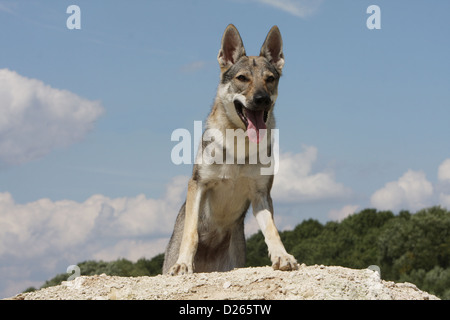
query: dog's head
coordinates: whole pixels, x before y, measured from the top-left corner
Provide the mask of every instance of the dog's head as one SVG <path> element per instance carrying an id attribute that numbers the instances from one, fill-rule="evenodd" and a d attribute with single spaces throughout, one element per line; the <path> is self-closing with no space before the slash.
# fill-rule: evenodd
<path id="1" fill-rule="evenodd" d="M 259 56 L 247 56 L 242 40 L 237 29 L 231 23 L 226 29 L 222 37 L 221 48 L 217 57 L 221 68 L 221 80 L 218 92 L 218 97 L 224 106 L 228 118 L 236 127 L 247 130 L 249 138 L 253 141 L 258 143 L 261 138 L 258 130 L 275 127 L 272 113 L 277 96 L 277 89 L 284 62 L 284 57 L 282 49 L 282 40 L 280 32 L 277 26 L 272 27 L 268 34 L 262 47 Z"/>

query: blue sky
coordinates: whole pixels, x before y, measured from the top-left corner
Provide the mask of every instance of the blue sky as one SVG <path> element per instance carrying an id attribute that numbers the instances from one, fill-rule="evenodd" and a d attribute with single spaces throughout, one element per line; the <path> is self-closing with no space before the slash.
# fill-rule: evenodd
<path id="1" fill-rule="evenodd" d="M 275 179 L 273 194 L 277 226 L 281 229 L 290 229 L 305 219 L 338 220 L 353 212 L 369 207 L 397 211 L 404 209 L 415 211 L 430 205 L 450 206 L 450 72 L 449 1 L 262 0 L 186 1 L 0 1 L 0 297 L 10 296 L 29 286 L 39 286 L 48 278 L 83 260 L 152 257 L 165 249 L 179 207 L 184 200 L 186 183 L 192 169 L 190 165 L 173 165 L 170 155 L 175 143 L 169 138 L 176 128 L 194 129 L 194 121 L 205 120 L 214 99 L 219 77 L 217 55 L 223 30 L 231 22 L 239 29 L 248 54 L 257 54 L 271 25 L 278 25 L 283 37 L 286 62 L 275 111 L 280 137 L 280 170 Z M 81 11 L 81 30 L 69 30 L 66 26 L 67 6 L 77 4 Z M 365 22 L 371 15 L 365 12 L 372 3 L 381 9 L 381 30 L 369 30 Z M 256 232 L 257 226 L 249 214 L 246 233 Z"/>

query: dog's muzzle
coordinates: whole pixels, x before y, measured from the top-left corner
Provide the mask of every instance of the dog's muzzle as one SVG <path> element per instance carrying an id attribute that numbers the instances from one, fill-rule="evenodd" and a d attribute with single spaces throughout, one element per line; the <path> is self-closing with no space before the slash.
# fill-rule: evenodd
<path id="1" fill-rule="evenodd" d="M 246 128 L 248 128 L 249 122 L 248 117 L 249 119 L 249 115 L 252 118 L 260 118 L 260 117 L 262 113 L 262 123 L 260 121 L 260 124 L 265 123 L 267 122 L 268 116 L 268 110 L 262 109 L 264 110 L 254 110 L 247 108 L 238 100 L 234 100 L 234 105 L 237 113 L 240 118 L 245 125 Z"/>
<path id="2" fill-rule="evenodd" d="M 234 102 L 235 108 L 238 115 L 243 122 L 247 130 L 248 135 L 251 141 L 258 143 L 264 135 L 260 135 L 260 129 L 266 129 L 266 124 L 268 117 L 268 113 L 270 109 L 272 102 L 269 95 L 255 94 L 254 98 L 250 102 L 247 108 L 239 99 L 235 99 Z"/>

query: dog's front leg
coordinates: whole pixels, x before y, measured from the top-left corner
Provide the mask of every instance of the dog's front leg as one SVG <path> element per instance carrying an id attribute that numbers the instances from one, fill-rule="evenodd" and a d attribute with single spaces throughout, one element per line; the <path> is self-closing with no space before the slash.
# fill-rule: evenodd
<path id="1" fill-rule="evenodd" d="M 252 201 L 253 213 L 257 220 L 265 239 L 265 241 L 268 247 L 269 255 L 271 259 L 273 269 L 287 271 L 298 269 L 298 264 L 295 258 L 291 255 L 287 253 L 279 235 L 278 231 L 275 225 L 273 217 L 273 211 L 272 200 L 269 194 L 258 193 L 258 196 Z"/>
<path id="2" fill-rule="evenodd" d="M 179 255 L 176 263 L 169 269 L 168 273 L 171 275 L 177 275 L 193 273 L 193 265 L 194 257 L 196 253 L 198 244 L 198 224 L 200 205 L 202 194 L 202 189 L 198 181 L 191 179 L 188 184 L 187 198 L 186 200 L 185 217 L 184 226 Z"/>

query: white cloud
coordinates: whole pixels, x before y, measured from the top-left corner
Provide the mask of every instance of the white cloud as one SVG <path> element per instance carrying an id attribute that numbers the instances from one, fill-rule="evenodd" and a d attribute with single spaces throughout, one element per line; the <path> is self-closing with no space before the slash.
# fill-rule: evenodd
<path id="1" fill-rule="evenodd" d="M 328 199 L 340 199 L 348 197 L 351 193 L 350 189 L 335 181 L 334 175 L 331 170 L 325 170 L 322 172 L 312 173 L 312 167 L 317 159 L 317 148 L 310 146 L 304 146 L 304 152 L 296 154 L 288 153 L 280 154 L 280 159 L 279 170 L 275 176 L 272 191 L 272 195 L 274 200 L 283 202 L 298 203 L 313 201 L 320 201 Z"/>
<path id="2" fill-rule="evenodd" d="M 427 180 L 424 172 L 418 171 L 408 170 L 405 174 L 396 181 L 387 183 L 384 187 L 373 194 L 371 198 L 371 204 L 378 209 L 385 210 L 398 210 L 403 209 L 418 210 L 431 205 L 434 189 L 432 184 Z"/>
<path id="3" fill-rule="evenodd" d="M 172 179 L 167 186 L 165 195 L 157 199 L 148 198 L 143 195 L 111 199 L 102 195 L 94 195 L 82 203 L 68 200 L 56 201 L 44 199 L 24 204 L 17 204 L 9 193 L 0 193 L 0 270 L 4 271 L 0 274 L 0 298 L 18 292 L 10 292 L 3 280 L 8 279 L 8 288 L 17 288 L 10 283 L 17 281 L 21 283 L 36 281 L 30 277 L 31 271 L 44 273 L 49 277 L 66 270 L 55 269 L 62 264 L 67 263 L 66 267 L 71 264 L 90 259 L 99 259 L 112 260 L 121 257 L 133 260 L 143 257 L 150 258 L 159 253 L 164 252 L 180 207 L 184 201 L 188 177 L 179 176 Z M 19 267 L 23 270 L 19 275 L 15 270 Z"/>
<path id="4" fill-rule="evenodd" d="M 270 6 L 271 6 L 289 13 L 299 17 L 304 18 L 313 14 L 317 11 L 323 1 L 324 0 L 253 0 Z"/>
<path id="5" fill-rule="evenodd" d="M 101 238 L 114 239 L 134 239 L 138 237 L 161 236 L 166 237 L 171 232 L 176 215 L 184 200 L 184 188 L 187 184 L 187 177 L 181 176 L 174 178 L 168 186 L 165 195 L 159 199 L 152 199 L 142 195 L 129 198 L 119 198 L 111 199 L 102 195 L 95 195 L 81 203 L 69 200 L 55 201 L 44 199 L 25 204 L 16 204 L 10 193 L 0 193 L 0 257 L 6 254 L 28 258 L 36 257 L 44 254 L 60 252 L 74 248 L 89 241 L 94 241 Z"/>
<path id="6" fill-rule="evenodd" d="M 100 102 L 86 100 L 67 90 L 61 90 L 53 88 L 39 80 L 27 78 L 7 69 L 0 69 L 0 160 L 8 164 L 19 164 L 39 158 L 45 155 L 55 148 L 67 146 L 82 139 L 88 131 L 92 129 L 95 122 L 104 110 Z"/>
<path id="7" fill-rule="evenodd" d="M 359 205 L 347 205 L 340 209 L 331 209 L 328 215 L 329 218 L 336 221 L 340 221 L 347 217 L 348 216 L 355 213 L 359 208 Z"/>
<path id="8" fill-rule="evenodd" d="M 447 159 L 439 166 L 438 171 L 438 179 L 441 181 L 450 181 L 450 159 Z"/>

